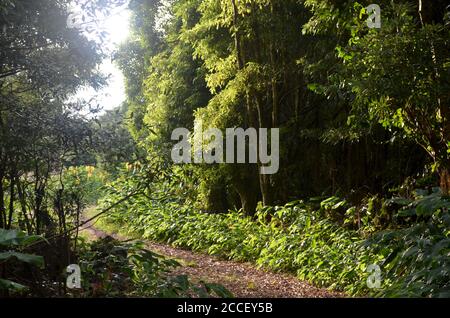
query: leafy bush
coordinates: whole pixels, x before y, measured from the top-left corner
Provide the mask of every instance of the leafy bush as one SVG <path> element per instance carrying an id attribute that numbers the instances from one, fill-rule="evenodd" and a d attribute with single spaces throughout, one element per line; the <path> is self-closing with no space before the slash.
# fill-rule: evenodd
<path id="1" fill-rule="evenodd" d="M 110 237 L 106 237 L 84 246 L 80 256 L 80 264 L 83 275 L 83 289 L 82 296 L 86 297 L 90 296 L 125 297 L 123 296 L 146 297 L 232 297 L 232 294 L 221 285 L 202 282 L 195 284 L 190 281 L 186 275 L 174 275 L 170 272 L 179 265 L 175 260 L 166 259 L 160 255 L 145 249 L 142 242 L 120 242 Z"/>
<path id="2" fill-rule="evenodd" d="M 42 256 L 24 253 L 23 254 L 22 249 L 30 244 L 43 239 L 41 236 L 31 235 L 27 235 L 21 231 L 13 230 L 8 230 L 0 228 L 0 268 L 4 267 L 1 272 L 2 277 L 0 277 L 0 290 L 6 291 L 19 292 L 24 291 L 28 288 L 22 284 L 6 279 L 3 275 L 9 273 L 14 269 L 13 266 L 7 267 L 8 262 L 20 261 L 18 262 L 34 265 L 40 268 L 44 267 L 44 260 Z"/>
<path id="3" fill-rule="evenodd" d="M 448 197 L 442 197 L 436 189 L 434 193 L 429 194 L 419 190 L 417 200 L 401 200 L 397 198 L 396 202 L 404 205 L 397 217 L 414 217 L 421 221 L 407 228 L 380 232 L 366 242 L 366 245 L 371 247 L 384 257 L 383 269 L 386 273 L 384 277 L 388 280 L 389 288 L 380 291 L 377 295 L 391 297 L 450 297 L 450 216 L 449 212 L 450 202 Z"/>
<path id="4" fill-rule="evenodd" d="M 170 195 L 170 189 L 162 187 L 153 189 L 152 195 L 140 195 L 115 208 L 107 220 L 120 224 L 147 239 L 158 241 L 239 261 L 250 261 L 274 271 L 285 271 L 294 273 L 301 279 L 305 279 L 318 285 L 344 291 L 352 295 L 395 296 L 411 295 L 424 297 L 447 295 L 449 288 L 449 200 L 436 192 L 430 195 L 419 190 L 414 198 L 395 198 L 387 201 L 377 197 L 369 198 L 364 206 L 352 207 L 344 200 L 334 197 L 319 200 L 315 198 L 309 201 L 293 201 L 284 206 L 260 207 L 253 219 L 237 211 L 221 214 L 198 213 L 183 203 L 182 199 Z M 366 271 L 371 264 L 379 265 L 382 272 L 382 285 L 380 289 L 369 289 L 366 284 L 370 273 Z M 131 185 L 129 180 L 127 185 L 116 183 L 111 185 L 108 196 L 102 201 L 104 205 L 118 200 L 123 193 L 129 193 Z M 387 216 L 394 219 L 390 229 L 380 230 L 379 219 Z M 355 222 L 355 209 L 359 209 L 360 224 L 356 227 L 345 228 L 349 222 Z M 342 215 L 344 220 L 338 223 L 329 218 L 338 210 Z M 400 210 L 394 215 L 389 215 L 388 207 L 392 210 L 392 202 Z"/>
<path id="5" fill-rule="evenodd" d="M 60 182 L 64 184 L 65 190 L 67 196 L 78 196 L 85 205 L 95 204 L 102 194 L 101 189 L 103 185 L 107 180 L 108 174 L 104 171 L 94 166 L 74 166 L 66 169 L 62 176 L 62 180 L 54 180 L 54 188 L 60 186 Z M 70 197 L 65 200 L 69 201 Z"/>

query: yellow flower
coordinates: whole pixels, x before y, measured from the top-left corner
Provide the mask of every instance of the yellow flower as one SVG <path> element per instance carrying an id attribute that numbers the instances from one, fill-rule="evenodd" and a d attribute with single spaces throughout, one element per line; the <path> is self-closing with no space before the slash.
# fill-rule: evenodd
<path id="1" fill-rule="evenodd" d="M 92 177 L 93 173 L 95 169 L 95 167 L 91 166 L 86 166 L 86 169 L 88 178 Z"/>

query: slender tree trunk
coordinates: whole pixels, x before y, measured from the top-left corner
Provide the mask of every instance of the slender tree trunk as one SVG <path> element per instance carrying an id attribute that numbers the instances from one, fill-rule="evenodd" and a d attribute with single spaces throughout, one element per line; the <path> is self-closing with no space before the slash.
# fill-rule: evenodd
<path id="1" fill-rule="evenodd" d="M 274 197 L 273 188 L 271 182 L 271 175 L 260 174 L 259 178 L 260 180 L 260 188 L 262 196 L 262 201 L 264 206 L 273 205 L 274 201 Z"/>
<path id="2" fill-rule="evenodd" d="M 440 182 L 440 186 L 442 193 L 442 194 L 447 196 L 450 195 L 450 169 L 448 168 L 448 164 L 444 167 L 440 168 L 439 172 Z"/>
<path id="3" fill-rule="evenodd" d="M 241 47 L 238 23 L 239 12 L 236 4 L 236 0 L 231 0 L 232 5 L 233 9 L 233 23 L 235 34 L 234 39 L 235 43 L 236 55 L 237 60 L 239 69 L 242 69 L 244 65 L 243 62 L 241 53 Z"/>
<path id="4" fill-rule="evenodd" d="M 444 195 L 450 195 L 450 160 L 447 151 L 447 143 L 450 139 L 450 93 L 445 92 L 436 98 L 442 120 L 442 125 L 441 127 L 439 144 L 435 148 L 437 155 L 442 162 L 440 163 L 440 167 L 438 171 L 440 179 L 440 186 L 441 190 Z M 436 23 L 433 13 L 433 9 L 436 10 L 435 6 L 443 8 L 441 3 L 436 3 L 433 1 L 426 1 L 418 0 L 418 12 L 422 27 L 426 24 Z M 435 81 L 440 83 L 441 77 L 438 68 L 438 59 L 436 55 L 435 43 L 430 39 L 430 48 L 432 60 L 435 68 Z"/>
<path id="5" fill-rule="evenodd" d="M 22 215 L 24 219 L 27 231 L 30 236 L 32 233 L 32 228 L 30 220 L 28 216 L 26 200 L 25 193 L 25 185 L 23 189 L 19 179 L 17 182 L 17 190 L 18 194 L 19 202 L 21 206 Z"/>
<path id="6" fill-rule="evenodd" d="M 4 178 L 3 171 L 0 171 L 0 228 L 4 228 L 6 225 L 6 212 L 4 198 L 3 180 Z"/>
<path id="7" fill-rule="evenodd" d="M 15 182 L 16 178 L 15 176 L 15 172 L 12 173 L 10 180 L 10 196 L 9 209 L 8 222 L 6 228 L 9 229 L 11 228 L 12 224 L 13 215 L 14 211 L 15 191 Z"/>
<path id="8" fill-rule="evenodd" d="M 36 226 L 36 234 L 42 234 L 40 233 L 41 227 L 41 207 L 42 197 L 40 184 L 39 179 L 40 178 L 39 171 L 39 167 L 38 162 L 36 162 L 35 167 L 35 177 L 34 196 L 35 194 L 34 203 L 34 214 Z"/>
<path id="9" fill-rule="evenodd" d="M 279 106 L 278 104 L 279 102 L 277 82 L 276 78 L 277 68 L 274 55 L 274 51 L 273 44 L 271 44 L 270 47 L 270 56 L 272 69 L 273 73 L 271 83 L 271 88 L 272 110 L 272 126 L 270 127 L 277 127 L 278 125 L 278 118 Z"/>

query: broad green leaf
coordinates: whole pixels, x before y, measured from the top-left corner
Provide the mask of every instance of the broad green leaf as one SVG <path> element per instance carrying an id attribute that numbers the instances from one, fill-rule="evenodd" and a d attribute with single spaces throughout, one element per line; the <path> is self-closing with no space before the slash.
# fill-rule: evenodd
<path id="1" fill-rule="evenodd" d="M 45 239 L 41 236 L 33 235 L 28 235 L 23 232 L 16 230 L 11 230 L 1 229 L 0 227 L 0 245 L 7 246 L 26 246 L 30 244 L 40 240 L 44 240 Z"/>
<path id="2" fill-rule="evenodd" d="M 8 280 L 4 279 L 0 279 L 0 290 L 9 290 L 22 291 L 26 289 L 27 289 L 27 287 L 18 283 Z"/>
<path id="3" fill-rule="evenodd" d="M 6 261 L 10 259 L 15 258 L 23 262 L 35 265 L 41 268 L 45 267 L 44 266 L 44 258 L 41 256 L 34 255 L 30 254 L 26 254 L 12 251 L 6 251 L 8 252 L 4 252 L 0 253 L 0 261 Z"/>

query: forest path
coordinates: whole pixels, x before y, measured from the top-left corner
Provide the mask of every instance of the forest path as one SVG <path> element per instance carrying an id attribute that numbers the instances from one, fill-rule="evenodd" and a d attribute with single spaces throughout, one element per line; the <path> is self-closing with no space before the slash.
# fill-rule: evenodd
<path id="1" fill-rule="evenodd" d="M 172 272 L 176 275 L 188 275 L 192 281 L 197 282 L 201 280 L 209 282 L 220 283 L 232 292 L 236 298 L 247 298 L 298 298 L 307 297 L 311 298 L 338 297 L 346 297 L 343 294 L 316 287 L 306 282 L 298 280 L 295 276 L 288 274 L 276 273 L 257 268 L 252 264 L 220 259 L 220 258 L 213 256 L 173 247 L 169 245 L 142 240 L 146 245 L 148 249 L 164 256 L 178 261 L 181 265 Z M 90 239 L 94 239 L 111 236 L 119 240 L 123 240 L 127 239 L 115 233 L 108 233 L 95 227 L 95 224 L 90 223 L 84 226 L 83 231 Z"/>

